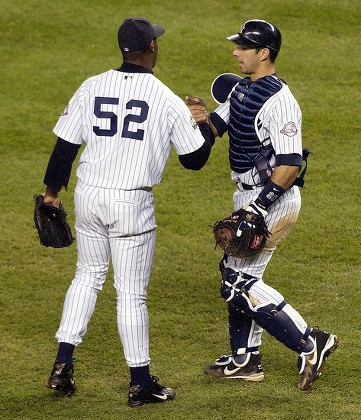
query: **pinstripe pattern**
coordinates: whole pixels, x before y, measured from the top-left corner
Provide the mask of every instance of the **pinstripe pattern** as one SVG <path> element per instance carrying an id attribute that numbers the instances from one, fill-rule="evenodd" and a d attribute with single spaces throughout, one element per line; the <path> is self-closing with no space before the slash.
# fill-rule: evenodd
<path id="1" fill-rule="evenodd" d="M 128 367 L 146 366 L 150 363 L 149 348 L 149 324 L 146 300 L 156 238 L 156 227 L 152 186 L 160 182 L 171 147 L 180 155 L 193 152 L 203 145 L 204 139 L 189 110 L 182 100 L 150 73 L 128 73 L 112 70 L 90 78 L 83 83 L 74 95 L 54 128 L 54 134 L 69 142 L 86 145 L 81 155 L 77 171 L 78 181 L 74 196 L 78 258 L 75 276 L 65 298 L 62 318 L 56 337 L 58 341 L 78 345 L 82 340 L 95 307 L 98 294 L 102 289 L 111 259 L 114 270 L 114 285 L 117 296 L 117 325 Z"/>
<path id="2" fill-rule="evenodd" d="M 258 278 L 262 278 L 264 272 L 269 262 L 276 247 L 281 240 L 284 239 L 291 230 L 297 220 L 301 205 L 301 197 L 298 187 L 291 187 L 272 207 L 272 209 L 266 217 L 266 221 L 268 225 L 271 235 L 264 249 L 257 255 L 253 257 L 241 259 L 229 257 L 227 265 L 232 268 L 241 271 Z M 234 194 L 234 209 L 237 210 L 247 204 L 251 199 L 255 198 L 262 189 L 262 187 L 258 187 L 254 190 L 236 190 Z"/>
<path id="3" fill-rule="evenodd" d="M 302 155 L 302 115 L 301 110 L 296 100 L 287 85 L 283 83 L 282 89 L 265 102 L 256 116 L 254 123 L 255 130 L 260 141 L 265 146 L 271 142 L 276 154 L 297 154 Z M 241 182 L 251 185 L 258 184 L 260 180 L 257 168 L 254 168 L 242 174 L 232 171 L 232 179 L 236 182 Z M 214 112 L 218 114 L 227 125 L 232 111 L 229 98 L 225 103 L 218 106 Z M 283 129 L 292 121 L 294 124 L 294 130 L 291 134 Z M 272 166 L 276 163 L 273 155 L 269 164 Z"/>
<path id="4" fill-rule="evenodd" d="M 141 366 L 149 363 L 148 317 L 146 305 L 146 294 L 154 252 L 155 240 L 155 224 L 152 192 L 139 190 L 129 191 L 106 189 L 84 185 L 79 180 L 75 193 L 75 208 L 78 255 L 76 274 L 66 296 L 61 323 L 56 336 L 59 342 L 64 341 L 76 345 L 80 343 L 95 307 L 98 292 L 102 290 L 111 256 L 114 270 L 114 284 L 117 294 L 117 316 L 118 328 L 128 366 Z"/>
<path id="5" fill-rule="evenodd" d="M 244 273 L 259 279 L 248 289 L 248 295 L 253 306 L 272 304 L 277 305 L 284 301 L 283 295 L 263 281 L 263 274 L 278 244 L 289 234 L 297 220 L 301 205 L 301 199 L 299 187 L 291 187 L 270 208 L 266 220 L 271 234 L 264 249 L 256 256 L 242 259 L 229 257 L 225 266 L 239 273 Z M 264 145 L 271 143 L 276 155 L 298 154 L 302 156 L 302 136 L 301 132 L 302 116 L 299 105 L 286 84 L 282 83 L 282 88 L 268 99 L 259 110 L 254 120 L 254 128 L 260 142 Z M 230 330 L 235 331 L 238 324 L 238 333 L 234 334 L 233 342 L 243 347 L 259 347 L 262 342 L 261 338 L 263 329 L 252 320 L 252 324 L 241 320 L 248 315 L 240 311 L 230 322 L 235 323 Z M 250 190 L 236 189 L 233 198 L 235 211 L 240 209 L 252 200 L 256 199 L 263 186 Z M 260 182 L 257 167 L 243 173 L 237 173 L 232 170 L 231 177 L 236 182 L 255 186 Z M 303 334 L 307 328 L 307 324 L 299 313 L 287 303 L 282 310 L 288 315 L 298 330 Z M 229 126 L 230 116 L 234 112 L 229 99 L 225 103 L 220 105 L 215 111 Z M 269 164 L 274 167 L 275 157 L 271 156 Z M 245 101 L 244 97 L 239 96 L 239 101 Z M 233 95 L 234 101 L 238 97 Z M 232 352 L 238 349 L 232 348 Z M 241 145 L 242 139 L 239 139 Z"/>
<path id="6" fill-rule="evenodd" d="M 170 91 L 166 86 L 150 73 L 126 73 L 111 70 L 100 75 L 91 78 L 84 82 L 69 102 L 66 113 L 61 116 L 54 129 L 56 135 L 70 142 L 78 144 L 86 143 L 87 145 L 80 157 L 80 162 L 77 172 L 78 178 L 87 185 L 128 190 L 152 186 L 159 184 L 172 144 L 179 155 L 190 153 L 201 147 L 204 141 L 198 126 L 192 124 L 191 114 L 184 102 Z M 110 130 L 110 118 L 98 118 L 94 112 L 95 97 L 104 97 L 117 98 L 119 104 L 102 104 L 101 111 L 117 114 L 116 134 L 112 136 L 96 135 L 93 130 L 94 126 L 106 130 Z M 148 104 L 149 110 L 145 121 L 139 122 L 130 121 L 128 131 L 134 133 L 140 130 L 144 130 L 144 137 L 142 141 L 122 136 L 125 118 L 130 115 L 139 116 L 143 109 L 137 106 L 127 110 L 127 104 L 132 100 Z"/>

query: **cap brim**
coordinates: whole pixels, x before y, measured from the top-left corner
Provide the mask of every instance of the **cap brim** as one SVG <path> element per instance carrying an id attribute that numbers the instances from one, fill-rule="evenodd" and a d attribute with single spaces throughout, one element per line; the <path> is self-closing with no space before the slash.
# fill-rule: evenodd
<path id="1" fill-rule="evenodd" d="M 156 24 L 153 24 L 152 26 L 154 30 L 156 37 L 160 37 L 161 36 L 165 33 L 165 29 L 160 25 Z"/>
<path id="2" fill-rule="evenodd" d="M 238 45 L 242 45 L 251 47 L 255 47 L 255 48 L 259 46 L 258 44 L 254 42 L 249 40 L 250 39 L 245 38 L 238 33 L 238 34 L 233 35 L 226 38 L 228 40 Z"/>

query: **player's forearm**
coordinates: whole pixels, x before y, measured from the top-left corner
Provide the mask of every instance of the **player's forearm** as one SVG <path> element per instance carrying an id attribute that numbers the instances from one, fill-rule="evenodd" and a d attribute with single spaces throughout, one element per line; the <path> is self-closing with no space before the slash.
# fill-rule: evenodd
<path id="1" fill-rule="evenodd" d="M 196 170 L 200 170 L 206 163 L 208 159 L 211 152 L 212 147 L 215 141 L 215 138 L 209 124 L 203 123 L 198 125 L 205 141 L 201 147 L 195 151 L 191 153 L 179 156 L 179 160 L 182 165 L 187 169 Z"/>
<path id="2" fill-rule="evenodd" d="M 46 187 L 45 196 L 46 196 L 50 198 L 53 198 L 54 199 L 58 197 L 58 190 L 51 188 L 53 187 L 48 186 Z"/>
<path id="3" fill-rule="evenodd" d="M 272 174 L 271 179 L 274 183 L 286 190 L 292 185 L 296 178 L 300 168 L 300 166 L 293 166 L 279 165 L 281 166 L 276 166 Z"/>
<path id="4" fill-rule="evenodd" d="M 213 133 L 214 137 L 217 137 L 218 135 L 218 131 L 214 124 L 213 123 L 211 119 L 209 119 L 209 125 Z"/>
<path id="5" fill-rule="evenodd" d="M 261 214 L 267 214 L 268 209 L 285 193 L 287 189 L 291 187 L 296 178 L 299 171 L 300 166 L 290 166 L 283 165 L 279 166 L 276 166 L 269 181 L 264 187 L 257 197 L 251 205 L 255 205 L 255 209 Z"/>
<path id="6" fill-rule="evenodd" d="M 80 147 L 80 145 L 70 143 L 60 138 L 58 138 L 49 161 L 44 180 L 44 184 L 54 191 L 60 191 L 63 186 L 66 188 L 68 184 L 71 172 L 73 162 L 75 159 L 78 151 Z"/>

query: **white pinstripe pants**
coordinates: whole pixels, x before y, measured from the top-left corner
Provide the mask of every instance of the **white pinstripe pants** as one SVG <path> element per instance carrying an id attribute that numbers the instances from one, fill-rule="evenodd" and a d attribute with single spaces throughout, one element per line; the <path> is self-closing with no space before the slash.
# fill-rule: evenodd
<path id="1" fill-rule="evenodd" d="M 229 257 L 226 266 L 232 268 L 234 271 L 246 273 L 260 279 L 253 285 L 249 291 L 250 297 L 255 307 L 260 304 L 271 303 L 278 305 L 284 300 L 283 295 L 273 288 L 265 283 L 262 278 L 265 270 L 278 244 L 289 234 L 297 220 L 301 206 L 301 199 L 300 192 L 298 187 L 292 187 L 284 193 L 282 197 L 273 204 L 266 218 L 266 222 L 271 233 L 270 237 L 265 247 L 260 254 L 250 258 L 238 259 L 240 258 Z M 259 187 L 255 190 L 236 190 L 233 197 L 235 211 L 238 210 L 251 200 L 256 198 L 263 187 Z M 287 304 L 283 309 L 302 333 L 306 332 L 307 324 L 302 317 L 291 305 Z M 261 343 L 261 335 L 264 330 L 253 321 L 249 333 L 249 338 L 248 347 L 258 347 Z"/>
<path id="2" fill-rule="evenodd" d="M 98 293 L 101 291 L 107 275 L 110 257 L 114 268 L 114 285 L 117 295 L 117 325 L 127 364 L 131 367 L 146 366 L 150 363 L 149 350 L 149 323 L 146 303 L 148 286 L 153 259 L 156 235 L 155 230 L 154 204 L 152 192 L 140 190 L 131 191 L 111 190 L 89 186 L 78 182 L 74 197 L 75 203 L 76 231 L 78 258 L 75 276 L 66 294 L 60 326 L 56 334 L 57 342 L 66 342 L 77 346 L 86 332 L 88 323 L 94 311 Z"/>
<path id="3" fill-rule="evenodd" d="M 277 246 L 290 232 L 297 221 L 301 206 L 301 199 L 300 192 L 298 187 L 292 187 L 283 194 L 280 199 L 275 202 L 271 207 L 269 212 L 265 219 L 267 223 L 268 228 L 271 233 L 270 237 L 261 253 L 252 258 L 236 259 L 238 258 L 229 258 L 229 266 L 237 271 L 241 271 L 258 278 L 262 278 L 264 272 Z M 256 198 L 263 187 L 259 187 L 255 190 L 235 191 L 233 198 L 235 211 L 239 209 L 252 199 Z"/>

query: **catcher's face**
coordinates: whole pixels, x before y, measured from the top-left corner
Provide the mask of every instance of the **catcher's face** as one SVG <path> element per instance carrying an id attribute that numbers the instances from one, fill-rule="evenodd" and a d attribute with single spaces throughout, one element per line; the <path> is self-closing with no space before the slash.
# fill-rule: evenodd
<path id="1" fill-rule="evenodd" d="M 241 73 L 249 75 L 257 75 L 261 68 L 262 63 L 264 60 L 264 54 L 265 48 L 252 48 L 244 46 L 238 45 L 237 44 L 237 48 L 233 52 L 233 54 L 236 58 L 239 64 L 239 68 Z"/>

